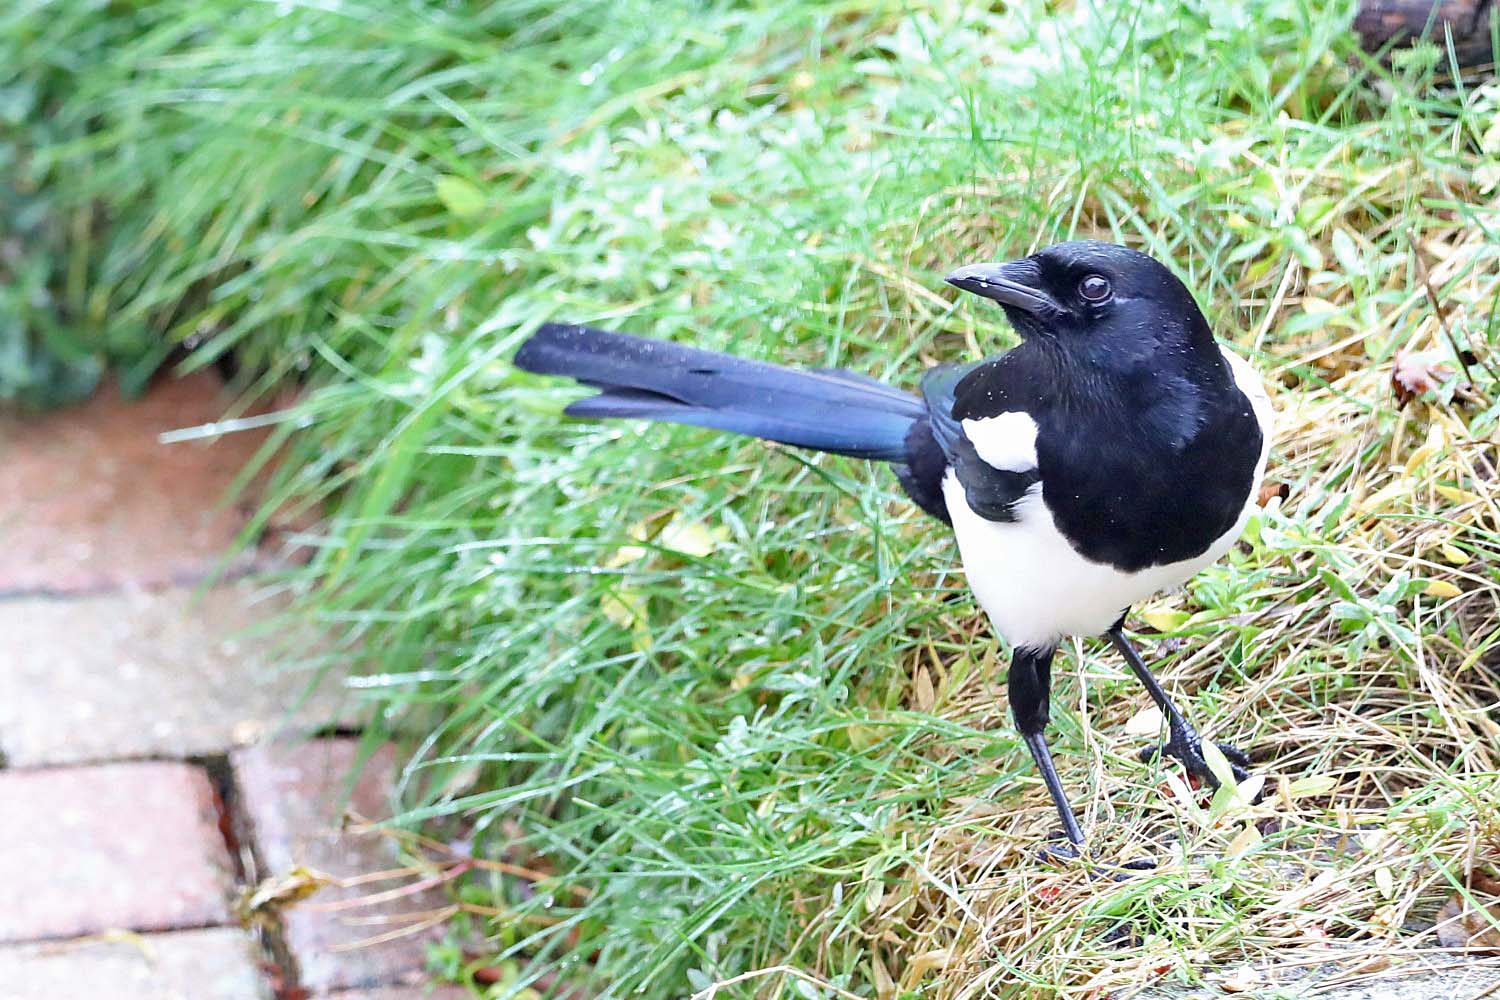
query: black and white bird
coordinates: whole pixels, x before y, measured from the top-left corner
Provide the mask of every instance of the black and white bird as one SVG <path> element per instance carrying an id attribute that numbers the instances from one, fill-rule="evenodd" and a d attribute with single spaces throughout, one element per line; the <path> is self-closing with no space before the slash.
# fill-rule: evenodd
<path id="1" fill-rule="evenodd" d="M 1057 645 L 1066 636 L 1107 635 L 1169 721 L 1165 751 L 1203 781 L 1218 784 L 1203 755 L 1201 738 L 1146 667 L 1122 630 L 1130 606 L 1190 578 L 1234 545 L 1256 501 L 1271 441 L 1273 412 L 1266 390 L 1250 364 L 1219 345 L 1188 289 L 1162 264 L 1141 252 L 1108 243 L 1084 241 L 1057 244 L 1020 260 L 964 266 L 946 277 L 948 284 L 999 303 L 1023 342 L 1004 355 L 975 363 L 934 366 L 923 374 L 918 396 L 844 369 L 799 370 L 581 326 L 546 324 L 521 346 L 514 363 L 528 372 L 568 376 L 599 391 L 566 407 L 567 415 L 584 418 L 638 418 L 715 428 L 809 449 L 890 463 L 907 495 L 923 510 L 953 527 L 968 582 L 995 629 L 1013 648 L 1007 687 L 1014 722 L 1033 756 L 1073 845 L 1085 841 L 1046 744 L 1051 668 Z M 1222 747 L 1240 780 L 1250 761 L 1239 750 Z"/>

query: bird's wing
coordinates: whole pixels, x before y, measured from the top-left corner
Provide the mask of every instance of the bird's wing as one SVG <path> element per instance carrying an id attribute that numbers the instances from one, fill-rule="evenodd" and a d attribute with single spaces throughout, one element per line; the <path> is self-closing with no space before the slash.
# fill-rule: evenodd
<path id="1" fill-rule="evenodd" d="M 933 368 L 923 378 L 922 391 L 934 437 L 963 488 L 969 508 L 988 520 L 1005 522 L 1016 520 L 1015 505 L 1039 479 L 1036 452 L 1037 424 L 1031 411 L 1041 402 L 1023 353 L 1015 351 L 1000 358 L 971 365 L 946 365 Z"/>

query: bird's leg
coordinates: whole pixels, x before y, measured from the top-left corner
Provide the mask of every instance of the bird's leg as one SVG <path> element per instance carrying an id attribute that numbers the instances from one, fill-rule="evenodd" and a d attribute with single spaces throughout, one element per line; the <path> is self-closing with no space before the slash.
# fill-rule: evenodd
<path id="1" fill-rule="evenodd" d="M 1132 671 L 1145 687 L 1155 703 L 1168 720 L 1169 736 L 1166 746 L 1160 751 L 1154 745 L 1143 749 L 1142 758 L 1148 760 L 1159 751 L 1182 762 L 1190 773 L 1215 788 L 1220 784 L 1202 755 L 1202 739 L 1196 730 L 1181 713 L 1150 671 L 1123 632 L 1123 618 L 1107 632 L 1110 640 L 1126 661 Z M 1250 760 L 1245 753 L 1232 745 L 1217 744 L 1231 766 L 1236 783 L 1249 777 Z"/>
<path id="2" fill-rule="evenodd" d="M 1018 647 L 1013 654 L 1008 677 L 1008 691 L 1011 710 L 1017 728 L 1032 755 L 1061 819 L 1066 837 L 1075 848 L 1083 844 L 1084 838 L 1056 771 L 1045 737 L 1045 729 L 1049 721 L 1050 671 L 1055 649 L 1036 651 Z"/>

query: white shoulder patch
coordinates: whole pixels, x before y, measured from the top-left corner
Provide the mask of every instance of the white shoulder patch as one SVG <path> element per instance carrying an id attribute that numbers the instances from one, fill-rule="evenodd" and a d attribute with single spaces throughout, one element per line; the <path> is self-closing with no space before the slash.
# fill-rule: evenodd
<path id="1" fill-rule="evenodd" d="M 1274 434 L 1274 410 L 1264 383 L 1259 374 L 1249 362 L 1234 352 L 1221 345 L 1221 351 L 1230 368 L 1232 376 L 1237 386 L 1249 401 L 1257 421 L 1261 428 L 1263 440 L 1263 461 Z"/>
<path id="2" fill-rule="evenodd" d="M 1030 415 L 1022 411 L 1012 411 L 985 418 L 967 419 L 962 421 L 963 430 L 979 456 L 985 463 L 998 470 L 1020 472 L 1035 469 L 1038 463 L 1036 449 L 1037 425 Z"/>

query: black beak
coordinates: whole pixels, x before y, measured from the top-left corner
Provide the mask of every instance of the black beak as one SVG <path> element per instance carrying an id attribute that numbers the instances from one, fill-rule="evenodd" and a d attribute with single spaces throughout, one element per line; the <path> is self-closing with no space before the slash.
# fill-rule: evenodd
<path id="1" fill-rule="evenodd" d="M 948 274 L 944 280 L 957 288 L 1033 314 L 1055 313 L 1060 310 L 1059 304 L 1041 288 L 1041 274 L 1036 264 L 1028 259 L 1001 263 L 984 263 L 964 266 Z"/>

